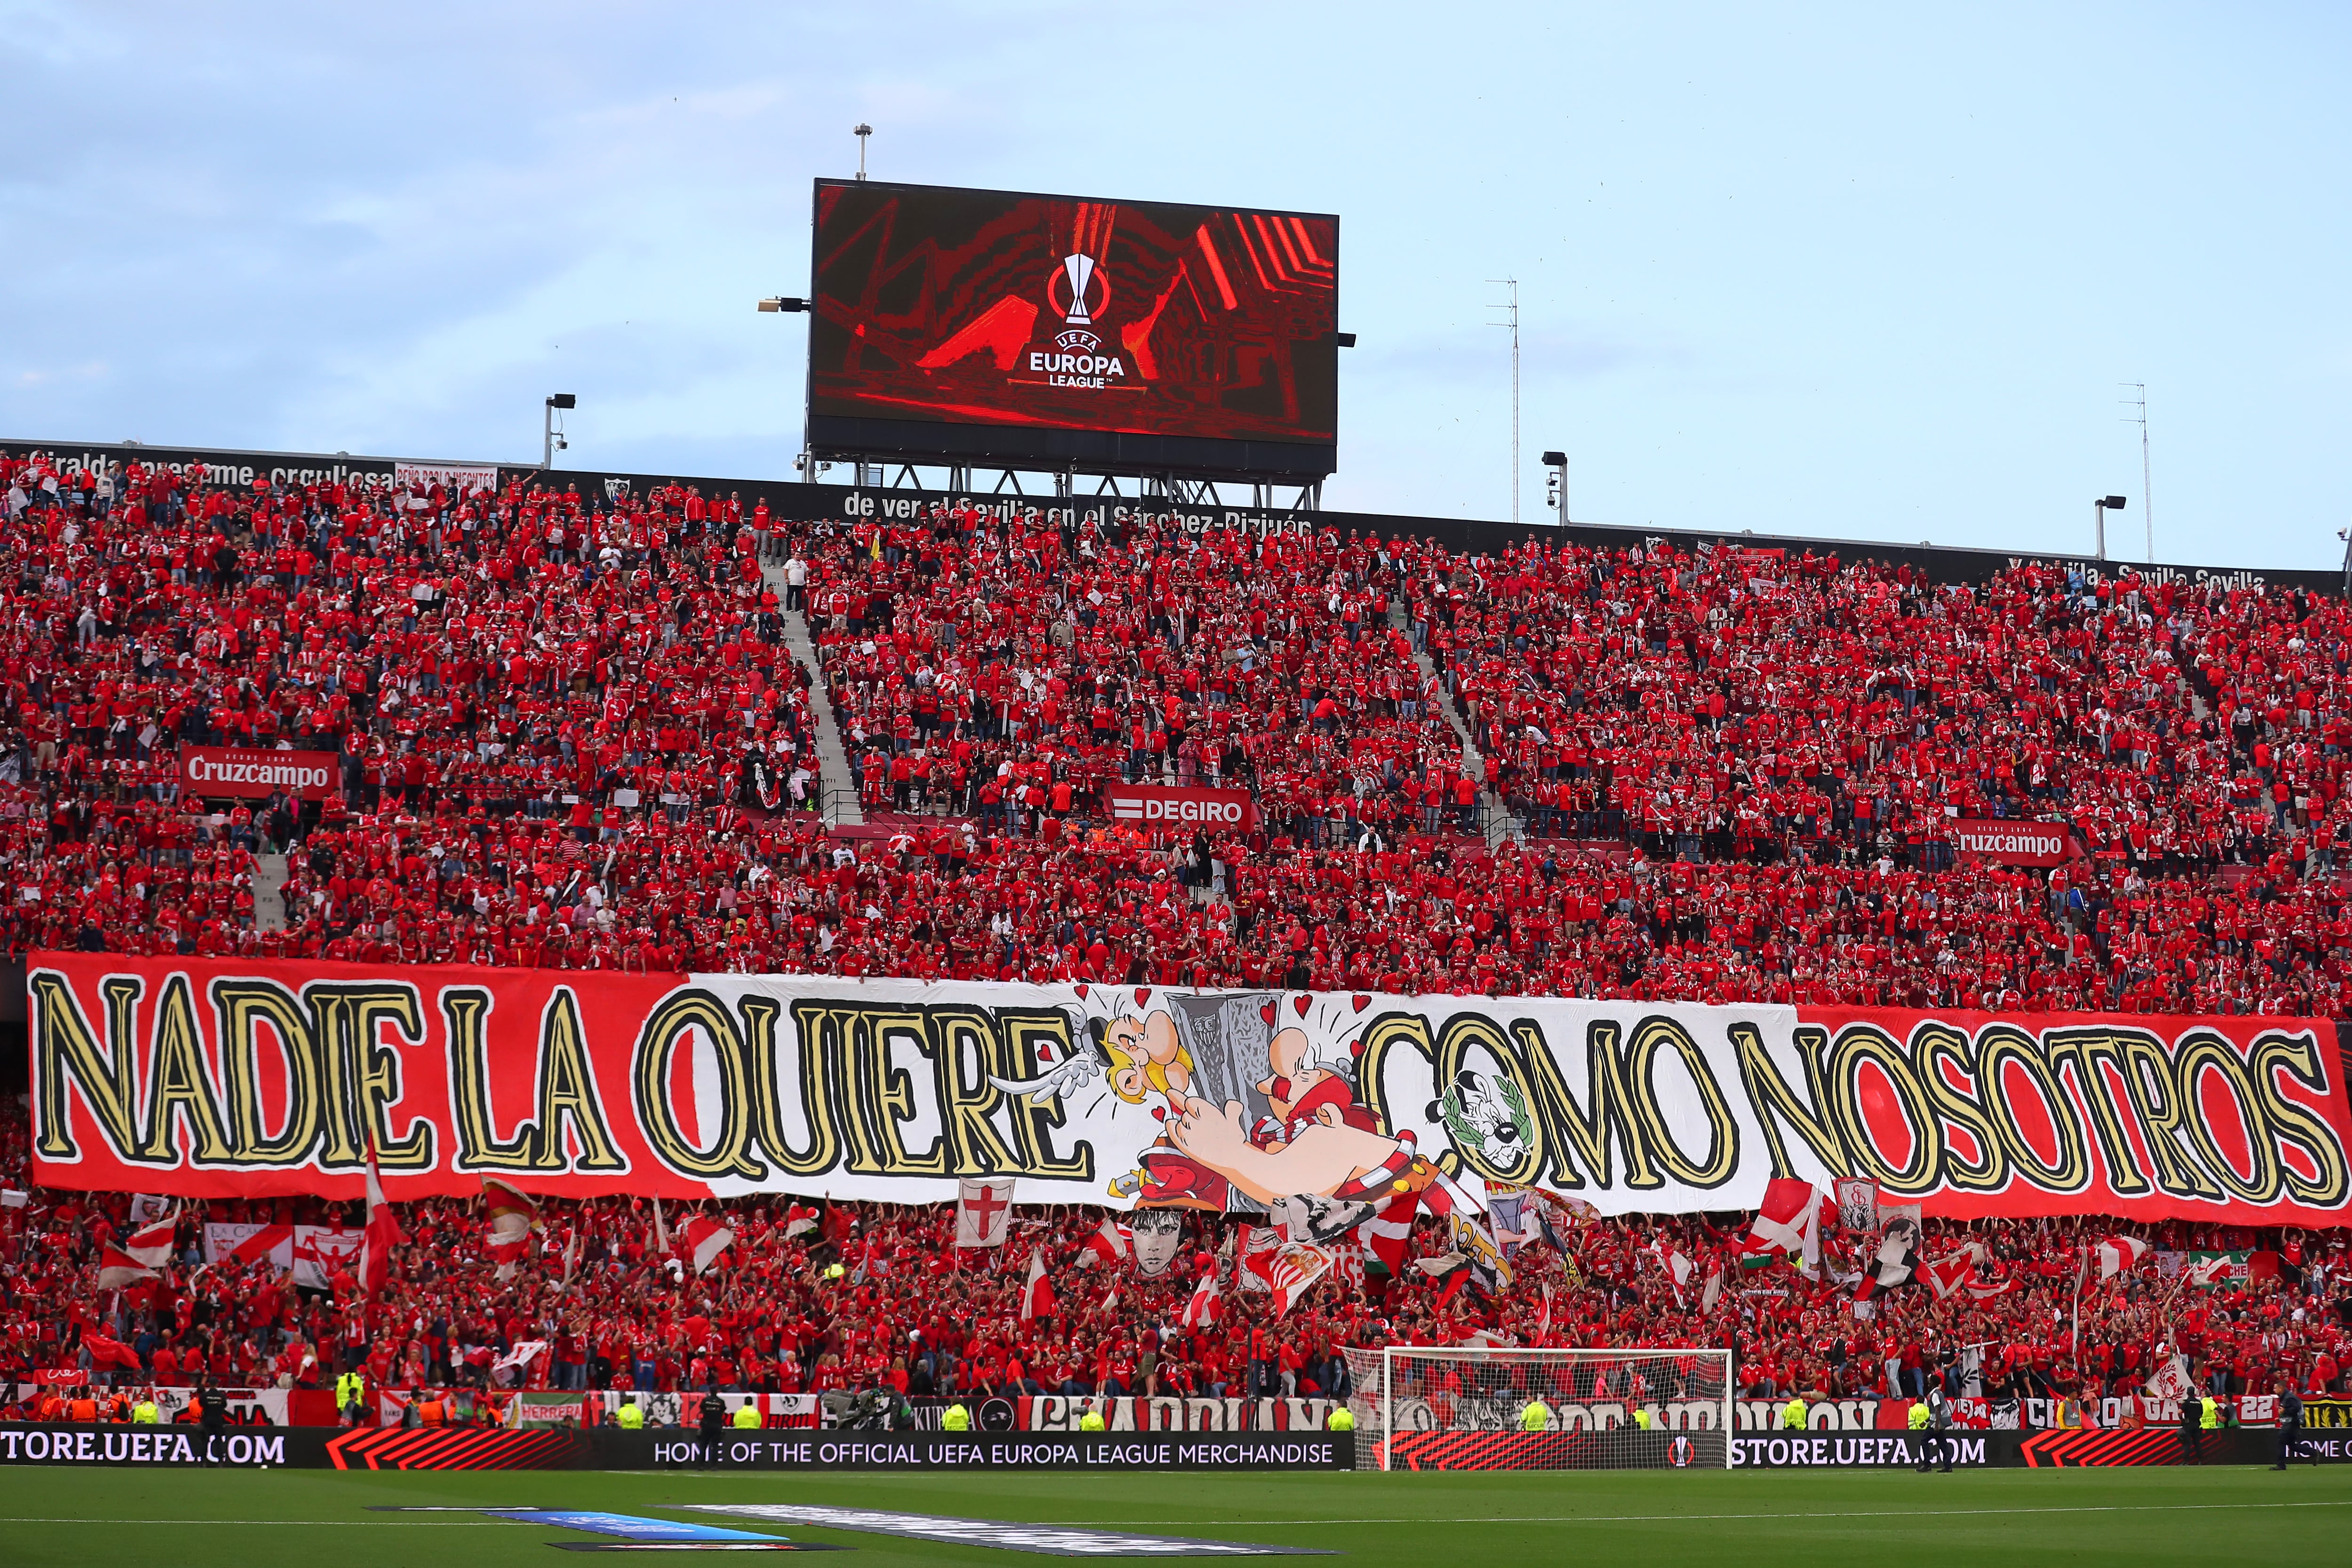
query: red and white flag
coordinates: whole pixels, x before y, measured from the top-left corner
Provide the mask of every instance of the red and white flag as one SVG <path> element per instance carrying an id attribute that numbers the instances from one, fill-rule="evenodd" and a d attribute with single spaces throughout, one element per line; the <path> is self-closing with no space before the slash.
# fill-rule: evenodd
<path id="1" fill-rule="evenodd" d="M 154 1221 L 130 1234 L 123 1241 L 121 1250 L 148 1269 L 159 1268 L 170 1260 L 175 1237 L 177 1216 L 173 1214 Z"/>
<path id="2" fill-rule="evenodd" d="M 2154 1366 L 2145 1387 L 2149 1398 L 2176 1400 L 2187 1397 L 2194 1388 L 2187 1357 L 2175 1352 L 2160 1365 Z"/>
<path id="3" fill-rule="evenodd" d="M 1007 1238 L 1013 1208 L 1013 1180 L 1004 1179 L 960 1181 L 955 1247 L 982 1249 L 1002 1247 Z"/>
<path id="4" fill-rule="evenodd" d="M 388 1275 L 392 1249 L 406 1238 L 382 1188 L 374 1147 L 370 1143 L 366 1181 L 366 1213 L 361 1258 L 360 1279 L 363 1292 L 371 1299 L 377 1294 Z"/>
<path id="5" fill-rule="evenodd" d="M 1692 1259 L 1661 1237 L 1643 1250 L 1658 1262 L 1667 1274 L 1670 1285 L 1678 1306 L 1682 1304 L 1684 1288 L 1696 1272 L 1696 1264 Z"/>
<path id="6" fill-rule="evenodd" d="M 497 1265 L 496 1279 L 504 1281 L 511 1277 L 518 1264 L 527 1254 L 533 1233 L 541 1228 L 536 1202 L 509 1184 L 494 1176 L 483 1177 L 483 1194 L 487 1222 L 484 1239 L 486 1250 Z"/>
<path id="7" fill-rule="evenodd" d="M 1797 1178 L 1776 1178 L 1769 1182 L 1759 1212 L 1741 1247 L 1739 1260 L 1743 1268 L 1763 1267 L 1796 1257 L 1794 1260 L 1807 1273 L 1814 1272 L 1819 1258 L 1819 1201 L 1813 1184 Z"/>
<path id="8" fill-rule="evenodd" d="M 1055 1309 L 1056 1299 L 1045 1271 L 1041 1251 L 1034 1249 L 1022 1296 L 1021 1320 L 1026 1321 L 1051 1315 Z"/>
<path id="9" fill-rule="evenodd" d="M 1984 1256 L 1981 1243 L 1971 1242 L 1958 1251 L 1927 1263 L 1920 1271 L 1937 1300 L 1941 1300 L 1975 1283 L 1978 1261 Z"/>
<path id="10" fill-rule="evenodd" d="M 498 1387 L 514 1387 L 530 1378 L 532 1363 L 550 1354 L 551 1345 L 545 1341 L 527 1341 L 514 1343 L 509 1351 L 491 1363 L 490 1382 Z"/>
<path id="11" fill-rule="evenodd" d="M 2136 1267 L 2150 1251 L 2149 1244 L 2134 1238 L 2117 1236 L 2100 1242 L 2095 1249 L 2099 1267 L 2099 1277 L 2103 1280 Z"/>
<path id="12" fill-rule="evenodd" d="M 820 1211 L 813 1206 L 789 1204 L 785 1218 L 784 1232 L 787 1241 L 818 1228 L 821 1217 Z"/>
<path id="13" fill-rule="evenodd" d="M 679 1231 L 685 1257 L 693 1273 L 699 1275 L 714 1265 L 720 1253 L 731 1245 L 732 1230 L 698 1214 L 688 1219 Z"/>
<path id="14" fill-rule="evenodd" d="M 1264 1281 L 1276 1299 L 1278 1318 L 1285 1315 L 1307 1290 L 1331 1269 L 1333 1260 L 1328 1250 L 1310 1243 L 1286 1243 L 1244 1258 L 1244 1264 L 1251 1272 Z"/>
<path id="15" fill-rule="evenodd" d="M 2183 1283 L 2193 1286 L 2210 1286 L 2225 1281 L 2235 1268 L 2237 1259 L 2225 1253 L 2190 1263 L 2183 1271 Z"/>
<path id="16" fill-rule="evenodd" d="M 1181 1320 L 1188 1330 L 1200 1328 L 1214 1323 L 1217 1313 L 1218 1289 L 1214 1273 L 1211 1271 L 1203 1274 L 1194 1292 L 1188 1301 Z"/>
<path id="17" fill-rule="evenodd" d="M 271 1224 L 254 1226 L 250 1233 L 224 1248 L 215 1248 L 213 1262 L 216 1264 L 239 1265 L 272 1256 L 281 1248 L 287 1249 L 288 1256 L 281 1266 L 290 1268 L 294 1226 Z M 225 1241 L 238 1226 L 207 1225 L 208 1245 L 216 1232 Z"/>
<path id="18" fill-rule="evenodd" d="M 1419 1202 L 1416 1194 L 1409 1193 L 1376 1203 L 1370 1216 L 1358 1225 L 1357 1233 L 1364 1258 L 1393 1277 L 1402 1275 Z"/>
<path id="19" fill-rule="evenodd" d="M 141 1280 L 156 1279 L 156 1270 L 111 1244 L 101 1244 L 97 1286 L 101 1289 L 118 1289 Z"/>
<path id="20" fill-rule="evenodd" d="M 1114 1266 L 1130 1257 L 1131 1232 L 1107 1215 L 1097 1230 L 1087 1238 L 1074 1261 L 1083 1268 L 1099 1264 L 1106 1267 Z"/>

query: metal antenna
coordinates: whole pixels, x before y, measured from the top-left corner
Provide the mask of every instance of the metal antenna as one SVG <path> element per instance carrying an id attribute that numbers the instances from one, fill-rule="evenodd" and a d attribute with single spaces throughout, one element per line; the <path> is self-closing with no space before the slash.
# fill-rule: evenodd
<path id="1" fill-rule="evenodd" d="M 1520 459 L 1520 367 L 1518 305 L 1516 279 L 1488 279 L 1489 284 L 1504 287 L 1507 291 L 1506 301 L 1490 307 L 1507 311 L 1507 321 L 1490 321 L 1490 325 L 1507 327 L 1511 339 L 1511 443 L 1510 473 L 1511 521 L 1515 526 L 1520 521 L 1519 470 Z"/>
<path id="2" fill-rule="evenodd" d="M 2157 561 L 2153 539 L 2152 494 L 2150 488 L 2150 465 L 2145 384 L 2117 384 L 2134 390 L 2137 397 L 2119 401 L 2123 405 L 2136 407 L 2136 415 L 2123 416 L 2123 422 L 2137 424 L 2140 431 L 2143 447 L 2143 515 L 2146 526 L 2147 559 L 2151 565 Z"/>
<path id="3" fill-rule="evenodd" d="M 853 132 L 858 140 L 859 160 L 856 178 L 860 183 L 866 180 L 866 151 L 868 140 L 874 132 L 870 124 L 859 123 L 853 128 Z"/>

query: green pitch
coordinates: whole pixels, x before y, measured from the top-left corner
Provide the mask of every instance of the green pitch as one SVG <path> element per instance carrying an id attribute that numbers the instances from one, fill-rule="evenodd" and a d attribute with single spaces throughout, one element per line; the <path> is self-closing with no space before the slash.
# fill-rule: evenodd
<path id="1" fill-rule="evenodd" d="M 508 1568 L 582 1561 L 545 1543 L 593 1539 L 553 1529 L 450 1514 L 371 1513 L 371 1505 L 588 1508 L 654 1516 L 695 1502 L 793 1502 L 1118 1529 L 1333 1550 L 1349 1564 L 1465 1568 L 1522 1563 L 1588 1563 L 1626 1568 L 1715 1562 L 1735 1568 L 1864 1563 L 1905 1568 L 2111 1564 L 2352 1562 L 2352 1468 L 2126 1469 L 1915 1474 L 1787 1471 L 1404 1475 L 978 1474 L 955 1478 L 838 1474 L 212 1472 L 13 1467 L 0 1470 L 0 1563 L 17 1568 L 154 1562 L 187 1568 L 332 1564 L 334 1568 Z M 1046 1563 L 1035 1555 L 705 1515 L 700 1521 L 847 1545 L 859 1553 L 819 1559 L 852 1568 L 951 1563 Z"/>

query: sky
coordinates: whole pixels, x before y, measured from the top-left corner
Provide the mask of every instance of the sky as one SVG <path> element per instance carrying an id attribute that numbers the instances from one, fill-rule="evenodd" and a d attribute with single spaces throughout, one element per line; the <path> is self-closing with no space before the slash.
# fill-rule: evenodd
<path id="1" fill-rule="evenodd" d="M 2110 555 L 2159 561 L 2259 568 L 2337 566 L 2352 500 L 2334 486 L 2351 413 L 2352 7 L 2313 5 L 1639 6 L 1185 4 L 762 5 L 158 5 L 0 2 L 0 441 L 112 441 L 517 461 L 537 458 L 543 395 L 569 390 L 572 467 L 786 478 L 800 437 L 804 318 L 756 313 L 759 296 L 806 291 L 810 181 L 856 172 L 855 122 L 871 123 L 870 173 L 898 181 L 1333 212 L 1341 216 L 1339 462 L 1324 503 L 1344 510 L 1492 519 L 1546 517 L 1541 450 L 1565 450 L 1576 521 L 2087 553 L 2095 495 L 2123 494 Z M 1507 277 L 1521 301 L 1520 463 L 1513 469 L 1509 332 L 1493 324 Z M 2152 514 L 2146 489 L 2132 383 L 2146 384 Z"/>

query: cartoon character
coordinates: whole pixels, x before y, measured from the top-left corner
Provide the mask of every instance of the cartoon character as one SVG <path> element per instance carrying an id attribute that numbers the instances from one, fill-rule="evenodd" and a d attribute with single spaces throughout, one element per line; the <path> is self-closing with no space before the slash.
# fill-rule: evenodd
<path id="1" fill-rule="evenodd" d="M 1030 1079 L 990 1079 L 1000 1090 L 1041 1103 L 1067 1095 L 1099 1077 L 1127 1103 L 1141 1103 L 1153 1089 L 1165 1099 L 1160 1136 L 1139 1156 L 1138 1169 L 1111 1181 L 1110 1193 L 1145 1208 L 1183 1208 L 1225 1213 L 1234 1189 L 1269 1208 L 1293 1198 L 1307 1200 L 1302 1211 L 1286 1211 L 1286 1227 L 1297 1237 L 1337 1237 L 1376 1207 L 1410 1198 L 1435 1217 L 1483 1215 L 1483 1206 L 1419 1152 L 1412 1132 L 1385 1133 L 1368 1108 L 1358 1104 L 1346 1055 L 1318 1057 L 1310 1032 L 1296 1025 L 1276 1030 L 1268 1043 L 1269 1076 L 1255 1085 L 1274 1111 L 1253 1129 L 1237 1100 L 1214 1105 L 1192 1093 L 1195 1064 L 1167 1010 L 1084 1020 L 1087 1048 Z M 1344 1039 L 1352 1026 L 1352 1013 L 1323 1030 L 1334 1042 Z M 1301 1021 L 1307 1021 L 1312 1000 L 1303 995 L 1296 1003 Z"/>
<path id="2" fill-rule="evenodd" d="M 1110 1093 L 1128 1104 L 1143 1104 L 1155 1092 L 1166 1102 L 1152 1112 L 1165 1122 L 1188 1106 L 1195 1063 L 1167 1008 L 1154 1008 L 1139 1016 L 1126 1010 L 1106 1018 L 1070 1009 L 1073 1039 L 1079 1043 L 1064 1061 L 1046 1066 L 1033 1079 L 1018 1079 L 991 1075 L 988 1080 L 1002 1092 L 1040 1105 L 1055 1101 L 1100 1079 Z M 1230 1196 L 1224 1180 L 1169 1147 L 1164 1134 L 1139 1156 L 1138 1168 L 1111 1180 L 1108 1194 L 1145 1206 L 1224 1212 Z"/>
<path id="3" fill-rule="evenodd" d="M 1477 1156 L 1491 1168 L 1508 1170 L 1518 1165 L 1533 1136 L 1533 1126 L 1522 1091 L 1515 1082 L 1464 1068 L 1439 1100 L 1429 1104 L 1428 1115 L 1444 1120 L 1456 1149 Z"/>
<path id="4" fill-rule="evenodd" d="M 1316 1060 L 1308 1034 L 1297 1026 L 1279 1029 L 1268 1043 L 1270 1075 L 1254 1086 L 1267 1100 L 1274 1112 L 1253 1129 L 1253 1140 L 1268 1150 L 1283 1147 L 1309 1123 L 1350 1125 L 1367 1131 L 1378 1132 L 1377 1119 L 1356 1100 L 1351 1062 L 1330 1063 Z"/>
<path id="5" fill-rule="evenodd" d="M 1153 1011 L 1144 1021 L 1125 1016 L 1100 1026 L 1097 1037 L 1109 1061 L 1109 1082 L 1114 1093 L 1129 1103 L 1142 1103 L 1148 1091 L 1159 1090 L 1172 1110 L 1180 1111 L 1189 1090 L 1194 1061 L 1188 1048 L 1181 1042 L 1172 1016 L 1165 1009 Z"/>
<path id="6" fill-rule="evenodd" d="M 1015 1079 L 990 1074 L 989 1081 L 1003 1093 L 1041 1105 L 1068 1094 L 1100 1077 L 1122 1101 L 1140 1105 L 1150 1091 L 1158 1090 L 1177 1110 L 1191 1085 L 1193 1059 L 1178 1037 L 1173 1018 L 1165 1009 L 1155 1009 L 1140 1021 L 1129 1014 L 1108 1019 L 1070 1012 L 1074 1038 L 1081 1042 L 1062 1063 L 1049 1065 L 1034 1079 Z"/>

